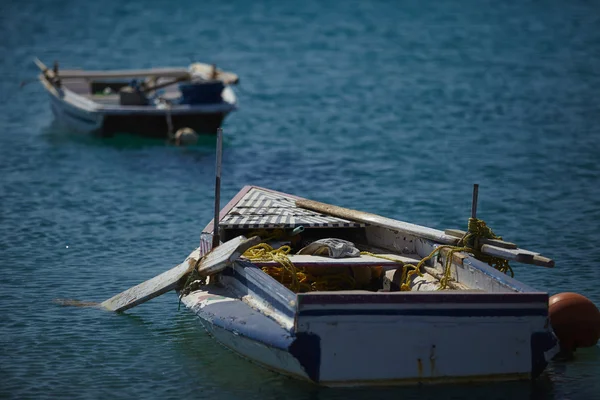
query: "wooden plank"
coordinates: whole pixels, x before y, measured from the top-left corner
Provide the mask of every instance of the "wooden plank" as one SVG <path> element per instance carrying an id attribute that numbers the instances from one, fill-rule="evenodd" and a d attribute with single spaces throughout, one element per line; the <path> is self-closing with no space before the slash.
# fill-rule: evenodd
<path id="1" fill-rule="evenodd" d="M 136 306 L 177 288 L 178 282 L 192 270 L 195 264 L 191 259 L 189 262 L 180 264 L 174 268 L 159 275 L 127 290 L 101 303 L 101 306 L 111 311 L 120 312 Z"/>
<path id="2" fill-rule="evenodd" d="M 390 254 L 391 255 L 382 255 L 396 258 L 395 261 L 367 255 L 362 255 L 358 257 L 333 258 L 320 256 L 299 254 L 288 255 L 290 260 L 295 266 L 300 267 L 323 265 L 324 266 L 348 265 L 357 266 L 401 266 L 405 263 L 412 263 L 420 261 L 414 258 Z M 253 264 L 260 266 L 268 266 L 279 265 L 276 261 L 267 260 L 269 261 L 252 261 Z"/>
<path id="3" fill-rule="evenodd" d="M 354 221 L 369 223 L 373 225 L 379 226 L 398 231 L 414 236 L 432 240 L 444 244 L 450 244 L 455 245 L 460 239 L 446 234 L 442 231 L 435 229 L 396 220 L 369 213 L 327 204 L 311 200 L 296 200 L 296 207 L 308 209 L 337 217 Z"/>
<path id="4" fill-rule="evenodd" d="M 59 70 L 58 75 L 63 79 L 73 79 L 77 78 L 82 79 L 128 79 L 149 77 L 178 78 L 183 78 L 190 77 L 190 74 L 187 68 L 153 68 L 155 69 L 111 70 L 93 70 L 65 69 Z"/>
<path id="5" fill-rule="evenodd" d="M 483 244 L 481 251 L 485 254 L 491 255 L 523 263 L 530 264 L 552 268 L 555 264 L 553 260 L 542 256 L 539 253 L 519 248 L 516 244 L 499 240 L 489 239 L 482 239 L 478 240 Z M 466 232 L 464 231 L 453 229 L 447 229 L 444 233 L 457 237 L 463 237 Z M 498 248 L 506 250 L 511 250 L 507 251 L 499 250 Z"/>
<path id="6" fill-rule="evenodd" d="M 515 249 L 519 246 L 513 243 L 495 239 L 488 239 L 482 238 L 478 240 L 482 244 L 489 244 L 498 247 L 509 249 Z M 458 238 L 462 238 L 467 232 L 462 230 L 454 229 L 447 229 L 443 232 L 448 235 L 453 236 Z"/>
<path id="7" fill-rule="evenodd" d="M 144 303 L 152 299 L 177 288 L 181 280 L 192 271 L 197 262 L 191 256 L 185 261 L 172 269 L 116 295 L 102 303 L 101 306 L 111 311 L 120 312 Z M 221 245 L 210 252 L 201 260 L 198 270 L 201 276 L 208 276 L 221 271 L 228 266 L 250 247 L 260 242 L 260 238 L 254 237 L 247 239 L 243 236 L 239 236 Z"/>
<path id="8" fill-rule="evenodd" d="M 510 260 L 527 264 L 531 264 L 550 268 L 554 267 L 554 261 L 548 258 L 542 256 L 537 253 L 530 252 L 522 249 L 506 249 L 486 244 L 481 247 L 481 251 L 482 253 Z"/>
<path id="9" fill-rule="evenodd" d="M 211 251 L 201 262 L 198 271 L 202 276 L 209 276 L 214 274 L 220 272 L 241 256 L 245 251 L 256 244 L 260 243 L 261 240 L 257 235 L 247 239 L 241 235 L 219 246 Z"/>
<path id="10" fill-rule="evenodd" d="M 452 253 L 452 260 L 455 264 L 459 265 L 463 265 L 464 259 L 468 257 L 468 255 L 464 252 L 456 252 Z M 440 252 L 443 256 L 445 259 L 450 251 L 450 249 L 443 249 Z"/>
<path id="11" fill-rule="evenodd" d="M 534 265 L 546 267 L 551 268 L 553 268 L 555 264 L 554 260 L 551 259 L 540 255 L 534 255 L 532 264 Z"/>
<path id="12" fill-rule="evenodd" d="M 396 262 L 404 264 L 412 264 L 416 265 L 417 263 L 421 261 L 422 258 L 417 254 L 404 254 L 382 253 L 377 253 L 377 255 L 390 258 L 393 258 Z M 376 257 L 369 256 L 369 257 L 374 258 L 381 260 L 380 258 Z"/>
<path id="13" fill-rule="evenodd" d="M 142 69 L 122 70 L 95 70 L 65 69 L 59 70 L 58 74 L 61 79 L 128 79 L 149 77 L 164 78 L 191 78 L 190 69 L 181 67 L 165 67 L 161 68 Z M 217 68 L 217 74 L 216 79 L 221 81 L 225 84 L 237 84 L 240 78 L 234 73 L 224 71 Z M 212 71 L 212 65 L 201 63 L 195 63 L 190 66 L 193 71 L 204 76 L 205 79 L 209 79 Z"/>

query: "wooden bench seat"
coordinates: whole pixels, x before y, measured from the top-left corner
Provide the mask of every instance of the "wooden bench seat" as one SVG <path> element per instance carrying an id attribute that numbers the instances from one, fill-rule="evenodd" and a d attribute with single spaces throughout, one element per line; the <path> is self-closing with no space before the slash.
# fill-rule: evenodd
<path id="1" fill-rule="evenodd" d="M 320 265 L 325 266 L 362 266 L 369 267 L 373 266 L 394 267 L 400 267 L 406 263 L 415 264 L 421 259 L 415 254 L 400 255 L 394 254 L 380 254 L 383 256 L 395 259 L 395 261 L 367 255 L 362 255 L 359 257 L 337 258 L 332 258 L 320 256 L 292 254 L 288 256 L 294 265 L 301 267 Z M 253 261 L 253 264 L 260 266 L 272 266 L 279 264 L 275 261 Z"/>

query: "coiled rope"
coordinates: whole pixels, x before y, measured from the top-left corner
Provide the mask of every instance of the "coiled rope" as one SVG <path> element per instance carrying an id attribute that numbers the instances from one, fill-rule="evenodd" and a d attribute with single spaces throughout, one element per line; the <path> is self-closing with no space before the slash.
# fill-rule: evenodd
<path id="1" fill-rule="evenodd" d="M 348 273 L 341 272 L 322 275 L 313 275 L 304 268 L 295 266 L 288 256 L 291 249 L 287 244 L 275 250 L 268 243 L 261 243 L 252 247 L 244 252 L 243 257 L 253 261 L 276 261 L 280 266 L 265 266 L 260 268 L 266 273 L 294 292 L 324 291 L 331 290 L 352 290 L 355 286 L 355 282 L 353 277 Z"/>

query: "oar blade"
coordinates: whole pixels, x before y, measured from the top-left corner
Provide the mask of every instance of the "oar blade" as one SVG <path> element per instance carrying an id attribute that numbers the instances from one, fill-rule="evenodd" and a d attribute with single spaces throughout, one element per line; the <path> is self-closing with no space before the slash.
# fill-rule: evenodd
<path id="1" fill-rule="evenodd" d="M 101 306 L 111 311 L 120 312 L 144 303 L 154 298 L 170 291 L 176 289 L 181 279 L 194 269 L 196 261 L 189 256 L 188 259 L 174 268 L 116 295 L 102 303 Z M 243 236 L 239 236 L 219 246 L 205 256 L 202 260 L 198 269 L 201 275 L 207 276 L 219 272 L 224 269 L 243 254 L 248 248 L 258 243 L 261 238 L 255 237 L 247 239 Z"/>
<path id="2" fill-rule="evenodd" d="M 119 312 L 137 306 L 165 293 L 175 289 L 180 279 L 186 275 L 193 267 L 193 263 L 190 267 L 189 262 L 185 262 L 172 269 L 116 295 L 109 299 L 101 303 L 101 306 L 111 311 Z M 192 264 L 192 259 L 188 261 Z"/>

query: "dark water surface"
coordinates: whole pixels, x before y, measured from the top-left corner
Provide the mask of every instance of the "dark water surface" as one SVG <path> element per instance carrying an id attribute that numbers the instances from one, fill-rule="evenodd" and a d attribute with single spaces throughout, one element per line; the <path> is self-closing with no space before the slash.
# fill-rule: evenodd
<path id="1" fill-rule="evenodd" d="M 21 1 L 7 0 L 0 8 L 0 398 L 59 398 L 368 399 L 465 398 L 510 399 L 533 398 L 580 399 L 600 398 L 600 347 L 580 351 L 572 363 L 554 363 L 538 382 L 376 389 L 319 389 L 267 372 L 223 349 L 209 338 L 189 311 L 177 308 L 177 297 L 171 293 L 120 316 L 94 309 L 62 307 L 51 302 L 55 297 L 100 301 L 181 262 L 198 243 L 200 231 L 211 218 L 214 184 L 214 137 L 193 148 L 173 148 L 156 141 L 120 137 L 104 140 L 82 136 L 54 126 L 47 99 L 38 83 L 18 89 L 19 81 L 36 76 L 33 55 L 49 64 L 57 58 L 65 68 L 134 68 L 187 64 L 192 60 L 211 62 L 240 74 L 239 110 L 226 120 L 222 196 L 225 203 L 245 184 L 254 184 L 438 228 L 464 228 L 469 214 L 472 183 L 480 183 L 479 215 L 506 239 L 555 259 L 555 270 L 513 264 L 518 279 L 549 292 L 576 291 L 600 304 L 600 3 L 596 1 L 462 1 L 429 2 L 313 0 L 299 1 Z M 489 338 L 491 347 L 503 338 Z"/>

